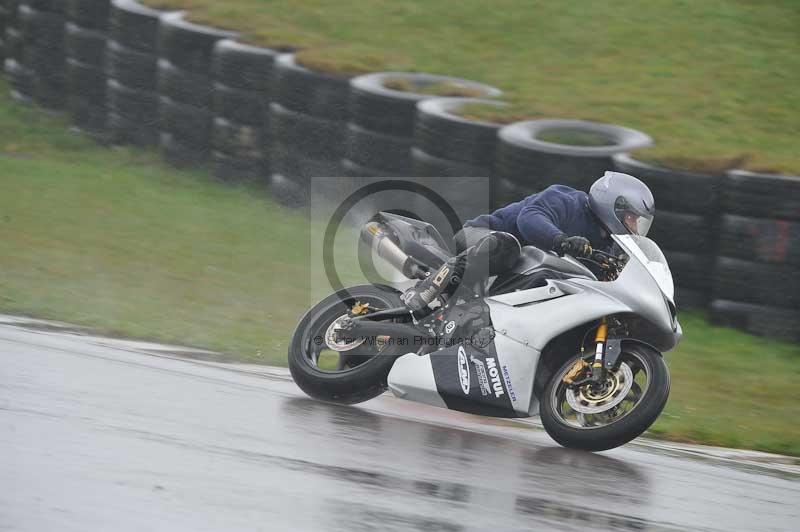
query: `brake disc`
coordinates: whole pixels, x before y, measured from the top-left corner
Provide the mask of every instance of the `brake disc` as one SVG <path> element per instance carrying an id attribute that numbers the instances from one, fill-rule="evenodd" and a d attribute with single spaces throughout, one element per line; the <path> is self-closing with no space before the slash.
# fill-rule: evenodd
<path id="1" fill-rule="evenodd" d="M 597 414 L 607 411 L 616 406 L 628 395 L 634 382 L 632 369 L 623 361 L 617 370 L 609 371 L 604 390 L 598 393 L 592 391 L 590 383 L 577 388 L 566 388 L 565 393 L 567 402 L 573 410 L 581 414 Z"/>
<path id="2" fill-rule="evenodd" d="M 364 343 L 366 339 L 362 337 L 348 342 L 336 339 L 336 329 L 341 328 L 344 321 L 350 317 L 348 314 L 344 314 L 332 322 L 325 332 L 325 342 L 328 348 L 334 351 L 341 352 L 349 351 L 358 347 Z"/>

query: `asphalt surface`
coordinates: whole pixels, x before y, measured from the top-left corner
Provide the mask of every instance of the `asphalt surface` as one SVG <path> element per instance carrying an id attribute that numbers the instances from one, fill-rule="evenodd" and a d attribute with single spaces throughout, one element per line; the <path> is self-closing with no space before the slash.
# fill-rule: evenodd
<path id="1" fill-rule="evenodd" d="M 508 421 L 487 423 L 479 418 L 418 405 L 383 396 L 358 407 L 339 407 L 310 401 L 281 372 L 179 359 L 142 352 L 142 346 L 0 325 L 0 530 L 55 531 L 343 530 L 499 531 L 512 530 L 796 530 L 800 512 L 800 475 L 796 466 L 761 463 L 760 459 L 643 442 L 600 454 L 574 452 L 558 448 L 541 429 Z"/>

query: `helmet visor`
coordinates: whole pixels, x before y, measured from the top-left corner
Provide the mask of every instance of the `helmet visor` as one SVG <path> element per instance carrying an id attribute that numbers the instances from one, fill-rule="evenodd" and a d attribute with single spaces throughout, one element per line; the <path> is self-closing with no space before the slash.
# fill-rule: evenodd
<path id="1" fill-rule="evenodd" d="M 649 214 L 643 215 L 630 210 L 617 209 L 615 211 L 618 218 L 628 230 L 632 234 L 642 236 L 646 236 L 649 230 L 653 220 L 653 216 Z"/>

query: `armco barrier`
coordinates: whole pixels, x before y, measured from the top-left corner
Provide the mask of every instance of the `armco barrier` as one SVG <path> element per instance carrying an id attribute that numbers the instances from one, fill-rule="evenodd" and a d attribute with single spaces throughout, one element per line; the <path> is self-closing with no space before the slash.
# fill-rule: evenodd
<path id="1" fill-rule="evenodd" d="M 236 34 L 188 22 L 183 13 L 170 13 L 161 16 L 158 38 L 158 74 L 160 147 L 166 159 L 173 164 L 180 166 L 204 163 L 210 156 L 213 120 L 211 67 L 214 48 L 219 40 L 236 38 Z"/>
<path id="2" fill-rule="evenodd" d="M 344 154 L 345 127 L 348 114 L 349 80 L 306 68 L 299 64 L 293 54 L 282 54 L 276 59 L 274 73 L 273 102 L 270 106 L 269 116 L 271 136 L 270 160 L 272 173 L 270 188 L 275 198 L 284 205 L 305 205 L 308 200 L 309 187 L 311 179 L 342 175 L 341 160 Z"/>
<path id="3" fill-rule="evenodd" d="M 163 12 L 146 7 L 133 0 L 112 0 L 109 27 L 109 38 L 106 51 L 107 97 L 107 126 L 112 142 L 145 145 L 156 144 L 158 136 L 157 45 L 160 17 Z"/>
<path id="4" fill-rule="evenodd" d="M 712 296 L 711 314 L 714 321 L 755 333 L 800 338 L 800 177 L 732 171 L 723 177 L 676 171 L 637 161 L 621 152 L 649 144 L 649 136 L 617 126 L 570 120 L 529 121 L 503 126 L 466 120 L 450 112 L 466 98 L 436 98 L 413 89 L 439 83 L 487 97 L 500 95 L 493 87 L 445 76 L 403 73 L 377 73 L 348 80 L 298 66 L 293 55 L 233 42 L 235 34 L 187 22 L 181 14 L 167 13 L 125 0 L 0 0 L 0 55 L 13 98 L 58 108 L 68 101 L 75 125 L 94 134 L 106 129 L 112 142 L 156 143 L 161 131 L 161 147 L 173 163 L 201 162 L 212 152 L 217 175 L 226 179 L 269 178 L 272 194 L 285 205 L 306 204 L 310 178 L 339 175 L 362 176 L 414 176 L 418 183 L 441 176 L 491 176 L 495 205 L 517 200 L 556 181 L 583 189 L 610 167 L 642 178 L 654 191 L 658 211 L 652 235 L 666 249 L 676 281 L 679 306 L 704 303 Z M 584 145 L 560 144 L 559 135 L 565 133 Z"/>
<path id="5" fill-rule="evenodd" d="M 65 26 L 64 44 L 66 52 L 66 70 L 68 106 L 74 125 L 81 130 L 99 137 L 104 133 L 106 122 L 106 85 L 105 60 L 110 4 L 110 0 L 68 0 L 66 8 L 68 22 Z"/>
<path id="6" fill-rule="evenodd" d="M 618 171 L 636 176 L 645 182 L 653 193 L 656 201 L 656 215 L 650 235 L 662 248 L 669 261 L 676 285 L 676 299 L 680 306 L 703 307 L 707 305 L 711 295 L 714 259 L 718 229 L 719 205 L 719 192 L 723 176 L 718 176 L 674 170 L 639 161 L 626 154 L 619 154 L 614 157 L 614 165 Z"/>
<path id="7" fill-rule="evenodd" d="M 269 173 L 268 147 L 269 143 L 269 106 L 272 90 L 272 80 L 276 51 L 239 43 L 225 38 L 216 43 L 212 60 L 213 102 L 212 154 L 214 173 L 218 178 L 226 180 L 267 180 Z"/>

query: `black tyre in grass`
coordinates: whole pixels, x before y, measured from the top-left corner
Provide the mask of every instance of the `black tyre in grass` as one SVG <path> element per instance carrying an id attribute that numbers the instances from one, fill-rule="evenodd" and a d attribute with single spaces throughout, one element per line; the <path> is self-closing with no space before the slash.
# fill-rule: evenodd
<path id="1" fill-rule="evenodd" d="M 574 410 L 566 395 L 573 393 L 580 407 L 593 406 L 590 401 L 584 399 L 583 388 L 570 388 L 562 380 L 578 359 L 573 357 L 551 376 L 540 398 L 540 411 L 542 424 L 551 437 L 565 447 L 594 451 L 602 451 L 625 444 L 643 433 L 658 418 L 668 399 L 670 388 L 670 376 L 666 365 L 660 353 L 649 346 L 627 342 L 623 347 L 617 368 L 610 372 L 609 379 L 621 390 L 627 390 L 612 414 L 606 413 L 586 413 Z"/>
<path id="2" fill-rule="evenodd" d="M 107 44 L 106 57 L 106 71 L 108 78 L 113 79 L 123 85 L 132 89 L 154 92 L 157 88 L 157 67 L 158 59 L 156 55 L 129 48 L 114 40 L 109 40 Z"/>
<path id="3" fill-rule="evenodd" d="M 800 271 L 797 267 L 780 264 L 758 263 L 744 260 L 725 257 L 717 257 L 714 273 L 714 294 L 716 299 L 725 299 L 754 304 L 775 307 L 783 307 L 793 309 L 800 309 Z"/>
<path id="4" fill-rule="evenodd" d="M 64 58 L 64 32 L 65 18 L 63 10 L 58 10 L 56 4 L 46 3 L 33 3 L 41 8 L 54 9 L 56 11 L 48 11 L 37 9 L 28 3 L 21 3 L 18 8 L 18 20 L 23 42 L 22 62 L 33 74 L 34 99 L 38 104 L 51 109 L 62 109 L 66 101 L 66 82 Z"/>
<path id="5" fill-rule="evenodd" d="M 182 145 L 192 149 L 198 154 L 205 154 L 205 158 L 207 158 L 210 145 L 213 116 L 210 110 L 197 107 L 172 100 L 162 95 L 159 99 L 159 107 L 160 127 L 161 131 L 171 134 L 173 139 Z"/>
<path id="6" fill-rule="evenodd" d="M 158 143 L 159 136 L 157 124 L 150 124 L 138 122 L 124 117 L 109 109 L 106 116 L 106 126 L 108 133 L 108 140 L 113 143 L 120 144 L 132 144 L 140 146 L 152 146 Z"/>
<path id="7" fill-rule="evenodd" d="M 165 14 L 161 18 L 159 32 L 159 55 L 174 65 L 184 70 L 206 76 L 210 75 L 214 47 L 217 41 L 224 39 L 233 39 L 238 35 L 234 32 L 221 30 L 187 21 L 183 12 Z"/>
<path id="8" fill-rule="evenodd" d="M 272 89 L 274 62 L 279 53 L 275 50 L 239 43 L 230 39 L 216 41 L 213 53 L 211 71 L 214 80 L 228 87 L 268 96 Z"/>
<path id="9" fill-rule="evenodd" d="M 269 124 L 269 96 L 257 92 L 233 88 L 215 81 L 212 88 L 213 98 L 213 108 L 215 116 L 238 123 L 251 125 L 263 129 L 265 124 Z"/>
<path id="10" fill-rule="evenodd" d="M 5 59 L 13 59 L 18 62 L 22 61 L 24 44 L 21 32 L 18 27 L 8 25 L 5 29 L 4 47 L 5 55 Z"/>
<path id="11" fill-rule="evenodd" d="M 215 117 L 212 142 L 214 169 L 214 175 L 225 180 L 255 180 L 267 182 L 269 174 L 268 144 L 270 119 L 269 104 L 271 98 L 273 66 L 278 52 L 269 49 L 238 43 L 229 39 L 222 39 L 215 43 L 212 59 L 211 74 L 213 81 L 213 112 Z"/>
<path id="12" fill-rule="evenodd" d="M 271 135 L 274 141 L 289 147 L 293 151 L 313 159 L 324 161 L 338 161 L 344 152 L 345 122 L 329 120 L 290 110 L 277 103 L 271 103 L 270 108 L 270 117 Z"/>
<path id="13" fill-rule="evenodd" d="M 174 65 L 166 59 L 159 59 L 158 64 L 158 91 L 160 95 L 180 103 L 210 110 L 212 101 L 212 91 L 211 80 L 209 76 L 182 69 Z"/>
<path id="14" fill-rule="evenodd" d="M 281 54 L 275 59 L 274 68 L 274 88 L 273 101 L 281 105 L 286 109 L 307 115 L 329 120 L 341 122 L 348 120 L 349 116 L 349 106 L 350 88 L 348 79 L 334 76 L 326 73 L 312 70 L 298 64 L 293 54 Z"/>
<path id="15" fill-rule="evenodd" d="M 729 214 L 761 218 L 770 218 L 794 221 L 800 221 L 800 176 L 783 175 L 753 172 L 741 170 L 732 170 L 727 173 L 724 183 L 722 205 L 723 211 Z"/>
<path id="16" fill-rule="evenodd" d="M 693 214 L 674 212 L 659 208 L 648 237 L 656 241 L 661 248 L 685 253 L 700 254 L 706 254 L 713 253 L 715 249 L 715 227 L 709 217 Z"/>
<path id="17" fill-rule="evenodd" d="M 488 167 L 483 167 L 433 156 L 418 148 L 411 148 L 411 155 L 412 160 L 411 169 L 411 174 L 415 176 L 426 177 L 485 177 L 490 180 L 492 169 Z M 516 201 L 522 198 L 518 197 Z"/>
<path id="18" fill-rule="evenodd" d="M 31 101 L 34 89 L 34 76 L 32 71 L 14 59 L 9 58 L 4 61 L 4 73 L 11 89 L 11 96 L 16 100 L 25 103 L 30 103 Z"/>
<path id="19" fill-rule="evenodd" d="M 637 160 L 626 153 L 614 155 L 614 166 L 616 170 L 636 177 L 642 180 L 652 190 L 658 210 L 664 209 L 670 211 L 708 216 L 718 211 L 722 181 L 722 176 L 677 170 L 667 168 Z"/>
<path id="20" fill-rule="evenodd" d="M 107 104 L 109 113 L 108 122 L 108 128 L 113 142 L 120 143 L 130 142 L 139 145 L 148 145 L 155 144 L 158 140 L 158 95 L 152 92 L 132 89 L 121 84 L 115 80 L 108 79 L 106 89 Z"/>
<path id="21" fill-rule="evenodd" d="M 414 146 L 430 156 L 463 164 L 467 168 L 484 169 L 482 175 L 491 175 L 494 165 L 497 137 L 501 124 L 464 118 L 456 113 L 466 105 L 474 105 L 502 107 L 507 104 L 491 100 L 466 98 L 434 98 L 418 102 L 414 138 Z"/>
<path id="22" fill-rule="evenodd" d="M 377 396 L 387 389 L 387 377 L 396 358 L 404 353 L 398 342 L 369 342 L 335 343 L 326 341 L 337 320 L 348 315 L 349 310 L 359 301 L 377 310 L 395 307 L 402 305 L 398 292 L 392 288 L 372 285 L 360 285 L 343 290 L 326 298 L 311 308 L 300 321 L 292 338 L 288 352 L 289 369 L 296 384 L 308 395 L 319 400 L 350 404 L 362 402 Z"/>
<path id="23" fill-rule="evenodd" d="M 187 144 L 179 139 L 171 133 L 162 131 L 159 135 L 159 148 L 164 159 L 173 166 L 180 168 L 198 167 L 206 163 L 209 156 L 207 150 L 199 150 L 195 147 Z"/>
<path id="24" fill-rule="evenodd" d="M 102 70 L 105 65 L 105 52 L 106 48 L 107 34 L 100 31 L 83 28 L 69 21 L 65 26 L 64 44 L 67 57 Z"/>
<path id="25" fill-rule="evenodd" d="M 66 5 L 65 10 L 68 18 L 75 24 L 83 28 L 97 30 L 103 32 L 107 31 L 110 19 L 110 14 L 111 0 L 66 0 Z"/>
<path id="26" fill-rule="evenodd" d="M 800 269 L 800 222 L 796 221 L 761 218 L 754 218 L 728 214 L 723 214 L 720 221 L 718 248 L 719 255 L 729 257 L 761 262 L 792 265 Z"/>
<path id="27" fill-rule="evenodd" d="M 441 87 L 441 96 L 445 96 L 448 90 L 461 96 L 497 97 L 502 93 L 498 89 L 484 84 L 458 78 L 420 73 L 396 72 L 386 72 L 359 76 L 351 80 L 351 121 L 366 129 L 398 136 L 413 137 L 418 102 L 436 96 L 436 92 L 428 92 L 434 87 Z"/>
<path id="28" fill-rule="evenodd" d="M 411 175 L 412 167 L 409 153 L 413 143 L 413 138 L 380 133 L 365 129 L 351 122 L 347 127 L 346 134 L 347 146 L 346 153 L 348 159 L 362 166 L 379 168 L 390 173 Z"/>
<path id="29" fill-rule="evenodd" d="M 713 323 L 724 326 L 734 327 L 756 335 L 781 338 L 800 341 L 800 311 L 785 308 L 732 301 L 718 298 L 711 303 L 710 316 Z"/>
<path id="30" fill-rule="evenodd" d="M 158 35 L 160 18 L 165 12 L 150 8 L 134 0 L 112 0 L 110 15 L 110 32 L 114 40 L 123 46 L 135 50 L 155 55 L 158 49 Z"/>
<path id="31" fill-rule="evenodd" d="M 100 136 L 105 129 L 106 101 L 106 79 L 104 71 L 93 65 L 82 63 L 74 59 L 67 58 L 67 84 L 69 95 L 68 106 L 74 126 L 100 140 L 104 140 Z"/>
<path id="32" fill-rule="evenodd" d="M 707 305 L 712 290 L 713 278 L 714 258 L 710 253 L 702 254 L 697 254 L 665 249 L 664 253 L 668 261 L 675 285 L 676 303 L 679 307 L 693 307 L 700 308 Z"/>
<path id="33" fill-rule="evenodd" d="M 612 155 L 650 145 L 653 139 L 641 132 L 619 126 L 579 120 L 551 119 L 519 122 L 503 127 L 498 133 L 500 141 L 498 146 L 497 165 L 498 174 L 505 178 L 540 190 L 557 183 L 585 190 L 606 171 L 614 168 Z"/>

